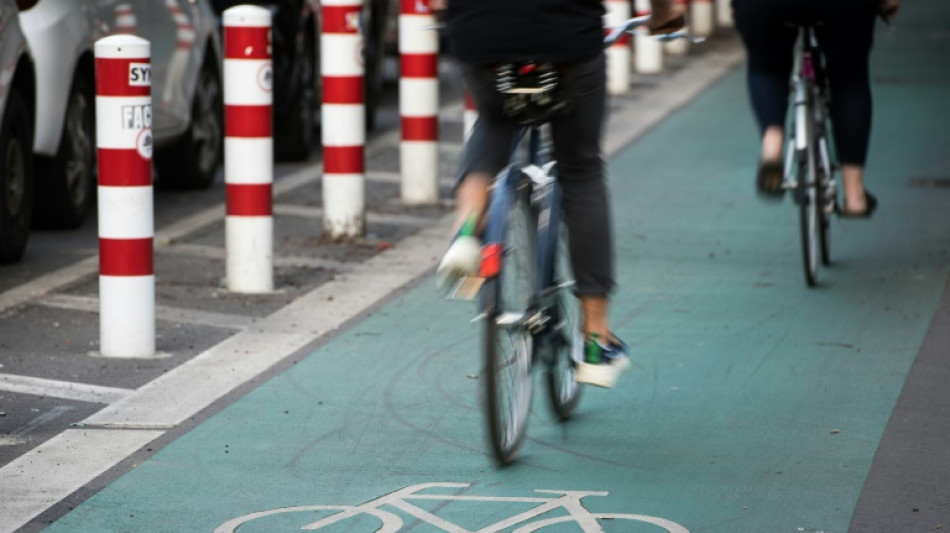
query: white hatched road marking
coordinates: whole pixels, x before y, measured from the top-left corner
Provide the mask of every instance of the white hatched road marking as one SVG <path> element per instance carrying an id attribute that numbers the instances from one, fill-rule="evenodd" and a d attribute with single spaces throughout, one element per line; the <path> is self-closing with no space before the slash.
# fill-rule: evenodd
<path id="1" fill-rule="evenodd" d="M 8 374 L 0 374 L 0 391 L 20 393 L 34 395 L 60 398 L 85 402 L 109 404 L 125 398 L 134 392 L 135 390 L 87 384 Z"/>

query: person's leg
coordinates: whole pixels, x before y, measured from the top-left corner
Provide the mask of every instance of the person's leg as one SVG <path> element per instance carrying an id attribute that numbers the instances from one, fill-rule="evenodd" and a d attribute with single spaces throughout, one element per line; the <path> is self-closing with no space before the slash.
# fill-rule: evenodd
<path id="1" fill-rule="evenodd" d="M 736 26 L 743 40 L 747 53 L 747 85 L 752 108 L 759 126 L 761 137 L 760 168 L 757 180 L 761 192 L 781 194 L 782 170 L 781 162 L 784 150 L 784 129 L 789 97 L 789 80 L 793 64 L 793 47 L 797 33 L 795 28 L 786 23 L 794 17 L 785 2 L 763 2 L 759 0 L 733 0 L 733 7 Z"/>
<path id="2" fill-rule="evenodd" d="M 562 187 L 562 202 L 569 235 L 571 260 L 576 283 L 575 290 L 580 302 L 582 321 L 581 328 L 585 340 L 582 360 L 578 362 L 574 377 L 578 382 L 611 388 L 619 375 L 629 364 L 625 344 L 612 334 L 609 321 L 609 296 L 615 285 L 613 271 L 613 247 L 605 169 L 600 143 L 606 106 L 604 55 L 600 54 L 594 60 L 573 66 L 563 75 L 570 100 L 569 107 L 552 121 L 552 131 L 558 180 Z"/>
<path id="3" fill-rule="evenodd" d="M 604 162 L 600 145 L 606 101 L 604 59 L 602 55 L 591 62 L 575 65 L 565 75 L 570 103 L 566 110 L 556 116 L 551 124 L 558 179 L 563 191 L 562 202 L 569 234 L 571 263 L 576 281 L 576 294 L 580 298 L 584 333 L 606 339 L 609 332 L 608 309 L 608 296 L 613 288 L 613 250 Z"/>
<path id="4" fill-rule="evenodd" d="M 478 112 L 478 117 L 463 151 L 455 190 L 456 208 L 456 218 L 453 228 L 453 240 L 437 269 L 437 282 L 440 287 L 451 290 L 464 278 L 477 272 L 480 259 L 480 235 L 489 200 L 489 186 L 494 176 L 507 164 L 514 126 L 501 116 L 500 98 L 494 87 L 494 78 L 491 70 L 463 64 L 462 69 L 465 83 L 475 99 Z"/>
<path id="5" fill-rule="evenodd" d="M 827 15 L 827 21 L 817 28 L 817 37 L 824 54 L 832 96 L 830 110 L 838 156 L 841 164 L 844 198 L 844 213 L 863 213 L 869 208 L 864 186 L 864 169 L 869 143 L 872 112 L 872 101 L 869 68 L 869 57 L 873 39 L 876 11 L 871 3 L 852 2 L 847 9 L 831 9 Z"/>

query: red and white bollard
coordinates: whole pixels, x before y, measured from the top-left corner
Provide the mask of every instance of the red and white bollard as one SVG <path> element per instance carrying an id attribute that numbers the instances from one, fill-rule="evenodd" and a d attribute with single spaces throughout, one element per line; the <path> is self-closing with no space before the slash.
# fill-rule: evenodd
<path id="1" fill-rule="evenodd" d="M 438 120 L 439 98 L 438 73 L 438 33 L 432 29 L 436 22 L 434 14 L 429 7 L 429 0 L 401 0 L 398 35 L 400 58 L 399 98 L 402 133 L 400 149 L 401 184 L 401 197 L 404 204 L 431 204 L 438 202 Z"/>
<path id="2" fill-rule="evenodd" d="M 643 32 L 638 32 L 635 37 L 634 45 L 635 51 L 635 68 L 637 72 L 647 74 L 653 74 L 662 72 L 663 68 L 663 47 L 661 42 Z M 643 16 L 651 14 L 651 7 L 650 0 L 635 0 L 635 12 L 637 17 Z"/>
<path id="3" fill-rule="evenodd" d="M 665 53 L 671 56 L 684 56 L 689 52 L 690 44 L 689 39 L 674 39 L 674 40 L 663 43 L 663 46 Z M 680 5 L 681 7 L 687 15 L 687 20 L 689 23 L 692 19 L 692 15 L 690 12 L 690 0 L 674 0 L 675 3 Z"/>
<path id="4" fill-rule="evenodd" d="M 690 23 L 690 31 L 694 36 L 705 38 L 711 36 L 715 29 L 715 8 L 713 0 L 691 0 Z"/>
<path id="5" fill-rule="evenodd" d="M 100 355 L 127 358 L 150 357 L 155 354 L 155 284 L 153 265 L 154 220 L 153 215 L 152 158 L 153 147 L 152 127 L 150 43 L 138 37 L 127 35 L 115 35 L 97 41 L 94 46 L 96 74 L 96 125 L 98 156 L 98 202 L 100 325 Z"/>
<path id="6" fill-rule="evenodd" d="M 628 33 L 624 33 L 617 41 L 609 46 L 606 52 L 607 70 L 607 89 L 609 94 L 623 94 L 629 91 L 631 80 L 631 59 L 632 53 L 631 44 Z M 608 29 L 622 24 L 631 17 L 631 0 L 604 0 L 604 5 L 606 9 L 604 20 L 605 25 Z"/>
<path id="7" fill-rule="evenodd" d="M 729 28 L 734 27 L 734 21 L 732 7 L 732 0 L 716 0 L 715 11 L 716 9 L 716 22 L 718 27 Z"/>
<path id="8" fill-rule="evenodd" d="M 321 125 L 324 165 L 323 189 L 324 231 L 332 239 L 360 237 L 365 233 L 365 105 L 363 88 L 365 71 L 362 57 L 363 37 L 360 32 L 359 22 L 362 0 L 323 0 L 321 4 L 322 26 L 320 54 L 323 85 L 323 102 L 321 110 Z"/>
<path id="9" fill-rule="evenodd" d="M 166 8 L 176 25 L 176 41 L 175 48 L 170 57 L 165 78 L 165 84 L 162 94 L 162 100 L 167 103 L 175 101 L 180 102 L 187 101 L 184 91 L 186 86 L 182 82 L 185 77 L 190 55 L 196 38 L 196 30 L 181 8 L 179 0 L 165 0 Z"/>
<path id="10" fill-rule="evenodd" d="M 226 243 L 226 275 L 228 290 L 241 293 L 265 293 L 273 290 L 273 210 L 272 206 L 273 162 L 272 118 L 273 80 L 271 53 L 271 12 L 258 6 L 243 5 L 228 9 L 223 13 L 224 36 L 224 97 L 225 113 L 224 168 L 226 191 L 225 239 Z"/>
<path id="11" fill-rule="evenodd" d="M 137 26 L 137 19 L 132 6 L 126 3 L 118 4 L 114 7 L 115 21 L 115 29 L 116 33 L 133 34 L 136 32 Z"/>
<path id="12" fill-rule="evenodd" d="M 464 97 L 463 112 L 463 141 L 467 141 L 470 135 L 478 116 L 477 106 L 473 96 L 469 90 L 465 88 L 463 99 Z"/>

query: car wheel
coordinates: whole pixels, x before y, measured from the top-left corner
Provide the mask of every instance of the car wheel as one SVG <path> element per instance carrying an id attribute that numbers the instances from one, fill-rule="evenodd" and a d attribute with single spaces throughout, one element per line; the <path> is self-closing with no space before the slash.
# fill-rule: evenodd
<path id="1" fill-rule="evenodd" d="M 16 89 L 11 89 L 7 96 L 6 109 L 0 127 L 0 263 L 11 263 L 21 259 L 29 236 L 32 206 L 33 180 L 32 142 L 33 138 L 31 118 L 27 111 L 27 105 Z"/>
<path id="2" fill-rule="evenodd" d="M 365 3 L 364 14 L 365 33 L 364 50 L 364 90 L 365 112 L 365 126 L 367 131 L 372 131 L 376 124 L 376 113 L 382 93 L 382 71 L 385 48 L 385 27 L 387 11 L 387 2 L 381 2 Z"/>
<path id="3" fill-rule="evenodd" d="M 77 75 L 70 89 L 61 139 L 56 155 L 52 158 L 42 157 L 37 158 L 36 175 L 42 177 L 42 186 L 37 188 L 34 209 L 34 224 L 39 227 L 53 229 L 67 229 L 79 227 L 93 202 L 96 170 L 95 117 L 94 95 L 91 86 L 82 75 Z"/>
<path id="4" fill-rule="evenodd" d="M 210 58 L 206 58 L 200 74 L 193 99 L 191 123 L 185 134 L 171 145 L 156 152 L 154 163 L 162 186 L 175 189 L 204 189 L 212 185 L 223 158 L 223 98 L 221 81 L 213 62 Z"/>
<path id="5" fill-rule="evenodd" d="M 315 124 L 314 119 L 318 103 L 316 76 L 316 36 L 311 32 L 307 31 L 300 34 L 299 40 L 294 47 L 297 55 L 293 61 L 294 68 L 300 73 L 297 79 L 301 87 L 289 93 L 298 95 L 286 120 L 279 125 L 275 133 L 275 157 L 280 160 L 289 161 L 298 161 L 307 159 L 313 150 Z"/>

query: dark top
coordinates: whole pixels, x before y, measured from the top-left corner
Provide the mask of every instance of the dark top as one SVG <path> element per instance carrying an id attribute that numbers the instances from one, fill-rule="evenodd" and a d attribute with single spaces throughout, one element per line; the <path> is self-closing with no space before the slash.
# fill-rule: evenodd
<path id="1" fill-rule="evenodd" d="M 475 64 L 520 60 L 535 60 L 559 63 L 571 63 L 589 60 L 602 51 L 604 38 L 603 17 L 605 13 L 601 0 L 449 0 L 446 17 L 449 50 L 461 61 Z"/>

